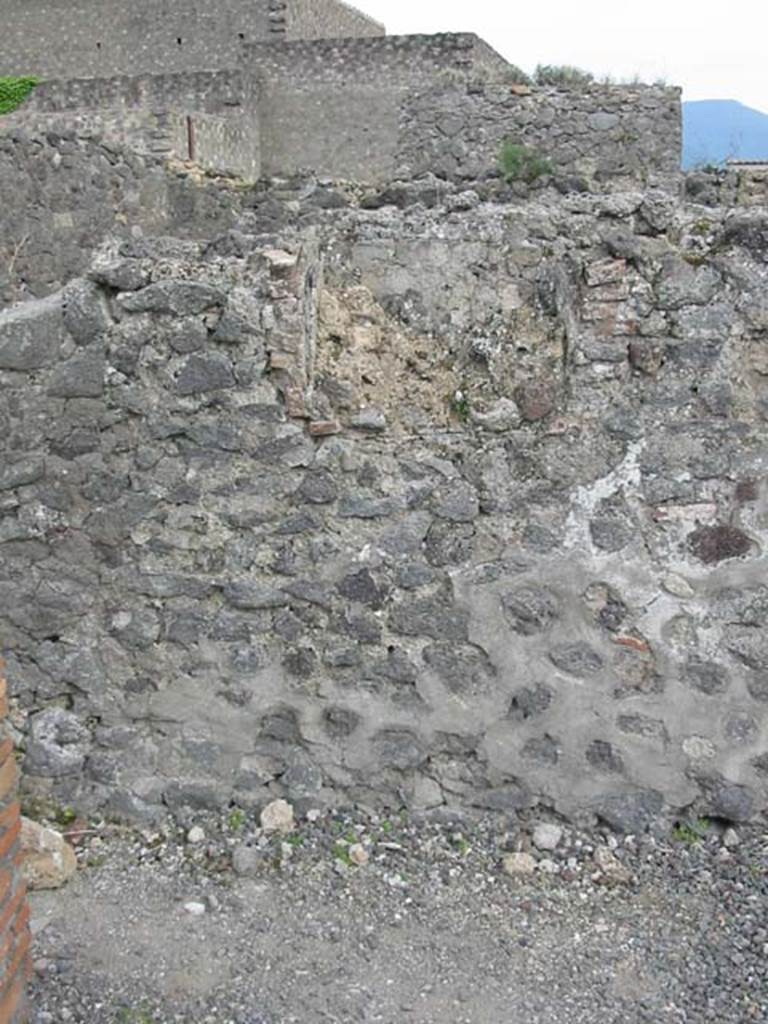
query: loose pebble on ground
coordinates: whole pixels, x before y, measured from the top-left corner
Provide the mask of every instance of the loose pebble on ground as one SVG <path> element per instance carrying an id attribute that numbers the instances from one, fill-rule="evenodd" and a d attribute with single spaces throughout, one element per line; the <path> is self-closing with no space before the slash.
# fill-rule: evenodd
<path id="1" fill-rule="evenodd" d="M 623 837 L 600 830 L 589 835 L 555 822 L 472 821 L 458 816 L 436 821 L 355 813 L 303 815 L 291 831 L 269 830 L 237 810 L 224 820 L 202 815 L 139 833 L 102 825 L 79 849 L 81 871 L 64 891 L 34 894 L 35 964 L 33 1024 L 354 1024 L 708 1024 L 768 1022 L 768 837 L 760 828 L 726 830 L 701 821 L 680 825 L 669 834 Z"/>

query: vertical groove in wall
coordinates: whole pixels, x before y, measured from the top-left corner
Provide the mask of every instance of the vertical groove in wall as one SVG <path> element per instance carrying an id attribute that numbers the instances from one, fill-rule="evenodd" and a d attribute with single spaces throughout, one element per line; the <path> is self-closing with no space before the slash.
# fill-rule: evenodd
<path id="1" fill-rule="evenodd" d="M 0 739 L 0 1023 L 5 1024 L 21 1024 L 29 1019 L 26 988 L 31 966 L 30 951 L 29 908 L 20 866 L 20 809 L 16 794 L 17 772 L 12 739 Z M 0 735 L 8 711 L 7 688 L 4 663 L 0 659 Z"/>

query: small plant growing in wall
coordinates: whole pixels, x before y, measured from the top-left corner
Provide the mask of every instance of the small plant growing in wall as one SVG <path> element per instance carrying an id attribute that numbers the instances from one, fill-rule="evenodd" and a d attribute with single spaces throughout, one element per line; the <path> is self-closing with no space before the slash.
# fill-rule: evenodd
<path id="1" fill-rule="evenodd" d="M 501 171 L 504 177 L 508 182 L 517 181 L 532 182 L 543 175 L 550 174 L 554 171 L 549 160 L 532 148 L 507 139 L 503 142 L 500 158 Z"/>
<path id="2" fill-rule="evenodd" d="M 710 824 L 708 819 L 703 817 L 691 822 L 678 822 L 673 829 L 673 837 L 677 842 L 692 845 L 703 841 L 706 837 Z"/>
<path id="3" fill-rule="evenodd" d="M 34 77 L 28 76 L 26 77 L 0 77 L 0 115 L 6 115 L 12 113 L 25 101 L 36 86 L 39 80 Z"/>
<path id="4" fill-rule="evenodd" d="M 470 407 L 469 400 L 465 393 L 460 390 L 456 390 L 449 398 L 449 403 L 452 413 L 463 422 L 468 422 L 470 415 Z"/>

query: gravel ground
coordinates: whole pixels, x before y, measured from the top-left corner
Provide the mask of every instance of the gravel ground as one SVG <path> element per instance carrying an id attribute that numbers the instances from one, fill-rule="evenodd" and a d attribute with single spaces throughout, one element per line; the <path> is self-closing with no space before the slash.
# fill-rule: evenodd
<path id="1" fill-rule="evenodd" d="M 288 835 L 266 834 L 239 811 L 223 821 L 200 817 L 139 833 L 99 825 L 80 848 L 81 871 L 63 891 L 33 894 L 35 938 L 34 1024 L 172 1024 L 346 1024 L 360 1021 L 387 1024 L 687 1024 L 768 1022 L 768 835 L 758 829 L 725 830 L 704 822 L 690 823 L 665 836 L 623 837 L 564 829 L 554 850 L 539 850 L 531 837 L 550 847 L 559 830 L 534 831 L 535 822 L 429 821 L 351 813 L 300 821 Z M 509 875 L 505 866 L 533 873 Z"/>

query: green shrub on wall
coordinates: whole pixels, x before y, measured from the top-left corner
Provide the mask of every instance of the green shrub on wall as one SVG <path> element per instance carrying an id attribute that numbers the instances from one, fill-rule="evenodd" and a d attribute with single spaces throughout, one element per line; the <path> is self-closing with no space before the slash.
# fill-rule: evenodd
<path id="1" fill-rule="evenodd" d="M 541 176 L 553 173 L 553 168 L 549 160 L 530 147 L 516 143 L 511 140 L 504 140 L 500 156 L 500 165 L 503 176 L 509 182 L 520 180 L 530 183 Z"/>
<path id="2" fill-rule="evenodd" d="M 9 114 L 16 110 L 27 98 L 38 83 L 38 79 L 34 77 L 0 77 L 0 115 Z"/>
<path id="3" fill-rule="evenodd" d="M 592 73 L 579 68 L 568 65 L 540 65 L 536 67 L 534 74 L 534 80 L 536 84 L 574 88 L 590 86 L 594 81 Z"/>

